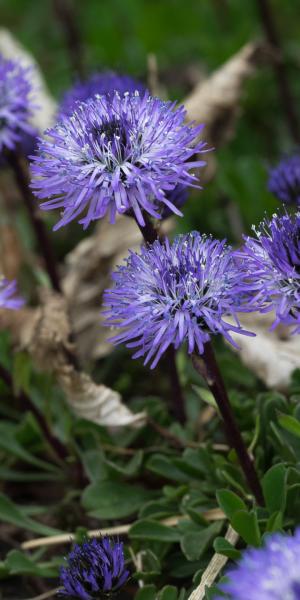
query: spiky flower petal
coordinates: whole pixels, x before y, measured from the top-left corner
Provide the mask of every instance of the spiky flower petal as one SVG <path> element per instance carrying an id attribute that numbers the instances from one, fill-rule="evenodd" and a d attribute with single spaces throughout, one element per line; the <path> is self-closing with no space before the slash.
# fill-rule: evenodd
<path id="1" fill-rule="evenodd" d="M 121 95 L 127 92 L 132 93 L 136 91 L 142 94 L 144 93 L 146 88 L 142 83 L 127 75 L 122 75 L 108 71 L 110 72 L 94 73 L 86 82 L 79 81 L 69 90 L 65 94 L 59 108 L 59 113 L 60 117 L 64 116 L 71 116 L 75 110 L 78 102 L 84 102 L 96 95 L 101 95 L 114 94 L 115 90 Z"/>
<path id="2" fill-rule="evenodd" d="M 133 358 L 145 356 L 145 364 L 151 360 L 154 368 L 171 343 L 176 349 L 186 340 L 189 354 L 194 351 L 203 352 L 204 344 L 209 340 L 211 335 L 220 334 L 233 344 L 230 331 L 247 334 L 239 324 L 236 313 L 243 310 L 248 310 L 247 299 L 244 293 L 243 271 L 235 262 L 231 249 L 224 241 L 218 241 L 195 232 L 186 235 L 178 236 L 173 243 L 156 241 L 152 246 L 143 247 L 140 254 L 131 251 L 126 266 L 120 266 L 113 274 L 114 288 L 105 292 L 106 324 L 123 328 L 122 332 L 113 339 L 116 343 L 126 343 L 128 347 L 139 348 Z M 226 316 L 232 316 L 235 324 L 226 321 Z"/>
<path id="3" fill-rule="evenodd" d="M 270 172 L 268 184 L 269 190 L 282 202 L 289 205 L 295 204 L 299 206 L 300 202 L 300 155 L 296 154 L 285 158 L 275 167 Z"/>
<path id="4" fill-rule="evenodd" d="M 186 125 L 184 107 L 176 108 L 174 104 L 150 97 L 147 93 L 121 96 L 116 92 L 112 97 L 97 97 L 79 106 L 71 118 L 66 117 L 52 129 L 48 130 L 47 137 L 40 141 L 39 154 L 33 158 L 32 170 L 34 175 L 33 188 L 38 198 L 52 198 L 41 205 L 43 210 L 62 209 L 63 214 L 55 229 L 65 225 L 86 211 L 86 215 L 79 221 L 86 228 L 93 220 L 101 218 L 108 212 L 113 223 L 116 213 L 132 212 L 141 226 L 145 225 L 143 210 L 155 218 L 161 218 L 160 208 L 167 206 L 176 214 L 182 215 L 166 195 L 178 184 L 196 187 L 197 179 L 189 170 L 205 165 L 194 155 L 205 151 L 205 143 L 198 140 L 203 126 Z"/>
<path id="5" fill-rule="evenodd" d="M 94 538 L 86 540 L 83 544 L 76 544 L 71 552 L 66 558 L 66 566 L 63 566 L 60 573 L 61 588 L 58 594 L 63 597 L 79 598 L 83 600 L 90 600 L 110 597 L 125 584 L 129 576 L 129 572 L 126 568 L 122 543 L 112 541 L 107 537 L 98 540 Z"/>
<path id="6" fill-rule="evenodd" d="M 0 154 L 5 150 L 14 150 L 17 144 L 22 141 L 24 136 L 30 136 L 35 134 L 34 130 L 29 122 L 32 112 L 32 87 L 30 79 L 30 68 L 21 66 L 17 61 L 7 60 L 0 54 Z"/>
<path id="7" fill-rule="evenodd" d="M 249 280 L 249 284 L 256 289 L 252 303 L 264 310 L 274 310 L 276 315 L 274 327 L 280 323 L 295 326 L 294 332 L 300 332 L 300 213 L 293 216 L 287 214 L 279 215 L 275 214 L 271 220 L 265 219 L 255 231 L 256 237 L 246 237 L 243 249 L 238 253 L 247 265 L 248 271 L 252 274 Z"/>
<path id="8" fill-rule="evenodd" d="M 237 566 L 227 572 L 228 581 L 218 587 L 225 595 L 221 599 L 240 600 L 300 600 L 300 571 L 299 567 L 300 553 L 300 529 L 292 536 L 278 533 L 268 537 L 263 548 L 246 550 Z M 215 600 L 221 600 L 220 596 Z"/>
<path id="9" fill-rule="evenodd" d="M 17 290 L 17 285 L 16 281 L 9 281 L 1 275 L 0 278 L 0 308 L 4 308 L 17 310 L 24 304 L 24 300 L 21 298 L 16 296 Z"/>

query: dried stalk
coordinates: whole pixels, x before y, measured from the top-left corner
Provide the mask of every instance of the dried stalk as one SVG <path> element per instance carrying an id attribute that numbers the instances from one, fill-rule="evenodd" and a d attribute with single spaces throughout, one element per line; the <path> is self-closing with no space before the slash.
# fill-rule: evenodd
<path id="1" fill-rule="evenodd" d="M 76 538 L 75 533 L 67 533 L 65 534 L 60 534 L 46 537 L 38 538 L 23 542 L 21 545 L 21 549 L 27 550 L 47 546 L 64 544 L 73 542 Z M 131 524 L 120 525 L 103 529 L 91 530 L 87 532 L 87 537 L 92 537 L 99 538 L 106 535 L 126 535 L 129 531 L 133 524 L 132 522 Z M 208 521 L 215 521 L 224 519 L 225 515 L 220 509 L 216 508 L 217 509 L 211 509 L 202 513 L 202 516 Z M 161 524 L 171 527 L 177 526 L 180 520 L 187 518 L 187 517 L 181 515 L 179 516 L 170 517 L 160 521 Z"/>
<path id="2" fill-rule="evenodd" d="M 206 589 L 210 587 L 215 581 L 221 571 L 227 562 L 228 561 L 228 557 L 215 553 L 203 574 L 199 585 L 191 594 L 187 600 L 201 600 L 205 597 Z M 225 539 L 233 545 L 236 545 L 239 535 L 231 528 L 233 527 L 229 526 L 225 535 Z"/>
<path id="3" fill-rule="evenodd" d="M 31 598 L 25 600 L 45 600 L 52 597 L 55 597 L 60 588 L 57 588 L 50 590 L 39 595 Z"/>

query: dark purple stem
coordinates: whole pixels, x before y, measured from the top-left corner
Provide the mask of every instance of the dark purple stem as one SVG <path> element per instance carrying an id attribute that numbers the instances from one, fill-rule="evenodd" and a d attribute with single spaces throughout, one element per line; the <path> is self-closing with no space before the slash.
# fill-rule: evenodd
<path id="1" fill-rule="evenodd" d="M 34 415 L 44 435 L 50 446 L 54 451 L 56 456 L 61 460 L 59 461 L 65 461 L 68 453 L 64 445 L 60 441 L 59 439 L 53 436 L 45 419 L 43 415 L 37 408 L 31 400 L 24 391 L 20 391 L 17 395 L 14 392 L 13 380 L 9 372 L 0 364 L 0 377 L 12 392 L 20 401 L 23 409 L 31 411 Z"/>
<path id="2" fill-rule="evenodd" d="M 207 342 L 204 347 L 204 353 L 200 356 L 194 353 L 192 356 L 192 362 L 195 369 L 205 380 L 209 388 L 213 395 L 223 419 L 224 426 L 230 446 L 235 449 L 237 455 L 241 466 L 250 489 L 259 505 L 264 505 L 263 495 L 260 483 L 255 467 L 244 442 L 233 413 L 222 376 L 217 363 L 211 342 Z"/>
<path id="3" fill-rule="evenodd" d="M 275 51 L 274 70 L 277 82 L 278 90 L 283 109 L 290 132 L 292 138 L 296 144 L 300 144 L 300 130 L 299 121 L 294 100 L 290 86 L 283 57 L 283 54 L 280 39 L 276 27 L 269 0 L 256 0 L 261 22 L 264 29 L 266 38 Z"/>
<path id="4" fill-rule="evenodd" d="M 84 72 L 83 49 L 78 25 L 72 0 L 53 0 L 54 10 L 58 20 L 60 23 L 64 33 L 72 67 L 74 71 L 78 75 L 80 79 L 84 79 Z"/>
<path id="5" fill-rule="evenodd" d="M 185 423 L 186 419 L 184 397 L 182 391 L 179 377 L 176 362 L 176 354 L 173 346 L 169 346 L 165 353 L 168 371 L 170 376 L 173 412 L 177 420 L 181 423 Z M 144 212 L 143 217 L 146 225 L 143 227 L 136 221 L 139 228 L 147 245 L 153 244 L 159 237 L 157 232 L 147 215 Z"/>
<path id="6" fill-rule="evenodd" d="M 14 153 L 7 154 L 7 159 L 15 175 L 15 178 L 21 193 L 35 233 L 39 246 L 39 248 L 43 256 L 46 268 L 53 287 L 56 291 L 60 292 L 60 285 L 54 253 L 47 232 L 45 225 L 40 216 L 38 208 L 35 199 L 32 194 L 29 185 L 29 179 L 26 167 L 22 157 Z"/>

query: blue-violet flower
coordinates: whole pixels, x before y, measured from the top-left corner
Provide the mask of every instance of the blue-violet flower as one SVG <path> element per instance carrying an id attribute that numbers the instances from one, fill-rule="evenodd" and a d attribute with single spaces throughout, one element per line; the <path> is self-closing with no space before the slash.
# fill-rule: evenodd
<path id="1" fill-rule="evenodd" d="M 4 308 L 17 310 L 24 304 L 24 300 L 21 298 L 16 296 L 17 290 L 17 285 L 16 281 L 9 281 L 4 277 L 0 275 L 0 308 Z"/>
<path id="2" fill-rule="evenodd" d="M 22 141 L 24 135 L 30 136 L 36 134 L 29 122 L 33 107 L 31 100 L 32 94 L 32 87 L 30 79 L 31 68 L 21 66 L 17 61 L 7 60 L 0 54 L 0 154 L 5 150 L 14 150 L 17 144 Z"/>
<path id="3" fill-rule="evenodd" d="M 61 567 L 60 580 L 62 588 L 59 591 L 59 595 L 63 597 L 79 598 L 83 600 L 90 600 L 110 597 L 125 584 L 129 576 L 129 572 L 126 568 L 122 543 L 113 541 L 107 537 L 98 540 L 94 538 L 84 541 L 83 544 L 76 544 L 71 552 L 66 558 L 66 566 Z"/>
<path id="4" fill-rule="evenodd" d="M 75 110 L 78 102 L 84 102 L 96 95 L 101 95 L 114 94 L 115 90 L 121 95 L 127 92 L 132 93 L 137 91 L 142 95 L 146 90 L 145 86 L 140 82 L 129 76 L 123 75 L 108 71 L 109 72 L 95 73 L 89 79 L 83 82 L 81 81 L 77 82 L 72 88 L 65 93 L 59 108 L 59 113 L 60 117 L 64 116 L 71 116 Z"/>
<path id="5" fill-rule="evenodd" d="M 277 166 L 270 170 L 269 176 L 268 187 L 271 193 L 282 202 L 289 205 L 300 205 L 300 154 L 296 154 L 289 157 L 285 157 Z"/>
<path id="6" fill-rule="evenodd" d="M 295 326 L 294 332 L 300 332 L 300 212 L 292 216 L 286 214 L 280 215 L 274 215 L 271 220 L 265 219 L 255 231 L 256 237 L 246 237 L 244 246 L 241 251 L 237 252 L 245 266 L 252 275 L 249 276 L 249 283 L 255 291 L 252 301 L 261 311 L 275 310 L 275 316 L 274 327 L 281 323 Z"/>
<path id="7" fill-rule="evenodd" d="M 132 358 L 145 356 L 145 364 L 151 360 L 153 369 L 165 351 L 172 344 L 176 349 L 186 340 L 189 354 L 195 351 L 203 354 L 204 346 L 212 334 L 222 334 L 227 340 L 235 345 L 229 331 L 253 335 L 243 330 L 236 315 L 238 311 L 248 310 L 247 297 L 244 292 L 243 271 L 236 263 L 231 248 L 226 245 L 225 241 L 218 241 L 195 232 L 178 236 L 173 243 L 156 241 L 152 246 L 142 247 L 140 255 L 131 251 L 125 266 L 119 266 L 112 276 L 115 284 L 113 288 L 105 292 L 104 301 L 106 308 L 106 324 L 123 328 L 122 332 L 111 340 L 117 343 L 125 342 L 129 348 L 139 348 Z M 227 315 L 233 317 L 233 322 L 228 322 L 224 319 Z"/>
<path id="8" fill-rule="evenodd" d="M 300 529 L 298 529 L 293 536 L 277 533 L 268 537 L 263 548 L 248 549 L 244 552 L 238 565 L 227 572 L 228 582 L 219 585 L 219 589 L 227 595 L 221 599 L 240 600 L 300 600 L 300 571 L 299 567 L 300 551 Z"/>
<path id="9" fill-rule="evenodd" d="M 33 188 L 38 198 L 52 198 L 41 205 L 43 210 L 63 209 L 62 217 L 55 227 L 57 229 L 75 219 L 87 209 L 87 214 L 79 221 L 85 228 L 94 220 L 102 217 L 108 212 L 113 223 L 116 213 L 132 212 L 141 226 L 145 225 L 143 210 L 155 218 L 161 218 L 160 208 L 167 206 L 176 214 L 182 214 L 166 195 L 178 184 L 197 187 L 197 178 L 189 170 L 206 164 L 195 155 L 206 151 L 205 143 L 198 138 L 203 127 L 184 124 L 185 112 L 183 107 L 175 108 L 175 104 L 151 97 L 147 92 L 141 97 L 138 93 L 121 96 L 116 92 L 112 97 L 100 96 L 79 105 L 72 117 L 66 117 L 52 129 L 47 131 L 47 136 L 40 140 L 38 155 L 33 157 L 32 171 L 34 175 Z"/>

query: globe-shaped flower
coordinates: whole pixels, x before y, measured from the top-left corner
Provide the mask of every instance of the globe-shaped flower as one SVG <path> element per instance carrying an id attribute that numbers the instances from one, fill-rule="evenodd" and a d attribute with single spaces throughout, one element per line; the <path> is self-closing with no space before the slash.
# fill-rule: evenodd
<path id="1" fill-rule="evenodd" d="M 62 216 L 55 229 L 67 224 L 87 210 L 86 215 L 79 221 L 86 228 L 93 220 L 101 218 L 108 212 L 113 223 L 116 213 L 132 212 L 141 226 L 145 225 L 143 210 L 156 218 L 161 218 L 159 208 L 166 205 L 177 214 L 182 214 L 166 196 L 178 184 L 196 186 L 196 177 L 189 172 L 192 168 L 203 166 L 204 162 L 194 157 L 197 153 L 205 151 L 205 143 L 198 140 L 202 127 L 184 124 L 185 112 L 183 107 L 175 109 L 174 104 L 150 97 L 147 92 L 141 97 L 138 93 L 121 96 L 116 92 L 112 97 L 101 96 L 80 105 L 70 118 L 66 117 L 52 129 L 47 131 L 47 137 L 40 141 L 39 154 L 33 158 L 32 170 L 35 177 L 32 186 L 38 198 L 52 198 L 41 205 L 44 210 L 59 208 L 64 210 Z"/>
<path id="2" fill-rule="evenodd" d="M 34 135 L 34 131 L 29 122 L 32 112 L 32 105 L 31 101 L 32 91 L 32 87 L 30 79 L 30 68 L 23 67 L 17 62 L 6 60 L 0 55 L 0 154 L 5 150 L 14 150 L 17 144 L 22 141 L 23 137 Z"/>
<path id="3" fill-rule="evenodd" d="M 282 202 L 289 205 L 293 204 L 298 205 L 300 204 L 300 154 L 284 158 L 277 166 L 270 171 L 268 185 L 269 190 Z"/>
<path id="4" fill-rule="evenodd" d="M 59 596 L 75 599 L 89 600 L 110 597 L 125 584 L 129 576 L 129 572 L 126 568 L 123 550 L 123 544 L 119 542 L 115 542 L 105 537 L 99 540 L 95 539 L 86 540 L 82 545 L 76 544 L 66 559 L 66 566 L 61 567 L 60 577 L 61 587 L 59 591 Z"/>
<path id="5" fill-rule="evenodd" d="M 167 197 L 170 202 L 175 205 L 177 209 L 181 209 L 184 206 L 188 199 L 188 192 L 187 187 L 179 183 L 172 191 L 167 194 Z M 168 206 L 163 206 L 162 208 L 161 215 L 162 219 L 166 219 L 172 215 L 172 212 Z"/>
<path id="6" fill-rule="evenodd" d="M 122 95 L 127 92 L 132 93 L 136 91 L 140 92 L 142 94 L 145 90 L 145 86 L 140 82 L 126 75 L 122 75 L 112 72 L 94 73 L 86 82 L 78 82 L 69 90 L 65 94 L 59 108 L 59 115 L 71 116 L 75 109 L 78 102 L 84 102 L 96 95 L 101 95 L 112 94 L 116 91 Z"/>
<path id="7" fill-rule="evenodd" d="M 279 215 L 274 215 L 270 221 L 264 220 L 256 230 L 256 238 L 250 237 L 245 238 L 245 245 L 239 254 L 251 274 L 249 282 L 256 290 L 252 302 L 263 310 L 274 310 L 276 315 L 273 327 L 281 323 L 295 326 L 294 332 L 300 332 L 300 213 L 293 216 L 287 214 Z"/>
<path id="8" fill-rule="evenodd" d="M 218 587 L 230 600 L 300 600 L 300 571 L 299 567 L 300 555 L 300 529 L 293 535 L 275 534 L 267 538 L 264 548 L 246 550 L 237 566 L 227 572 L 228 581 Z M 221 600 L 225 600 L 223 595 Z"/>
<path id="9" fill-rule="evenodd" d="M 145 356 L 145 364 L 151 360 L 153 369 L 165 351 L 172 344 L 176 349 L 186 340 L 189 354 L 195 351 L 203 354 L 204 346 L 212 334 L 222 334 L 229 342 L 234 343 L 229 332 L 247 333 L 241 327 L 236 316 L 236 311 L 247 310 L 247 297 L 244 293 L 243 272 L 236 264 L 231 249 L 224 243 L 194 232 L 187 235 L 178 236 L 173 243 L 156 241 L 152 246 L 143 247 L 140 254 L 131 251 L 126 266 L 120 266 L 112 276 L 115 284 L 113 289 L 107 290 L 104 297 L 106 309 L 106 324 L 123 328 L 123 331 L 111 340 L 117 343 L 124 342 L 131 348 L 139 348 L 132 358 Z M 226 316 L 232 316 L 234 323 L 225 321 Z"/>
<path id="10" fill-rule="evenodd" d="M 17 310 L 24 304 L 24 300 L 21 298 L 16 296 L 17 290 L 17 285 L 16 281 L 9 281 L 1 275 L 0 278 L 0 308 L 4 308 Z"/>

